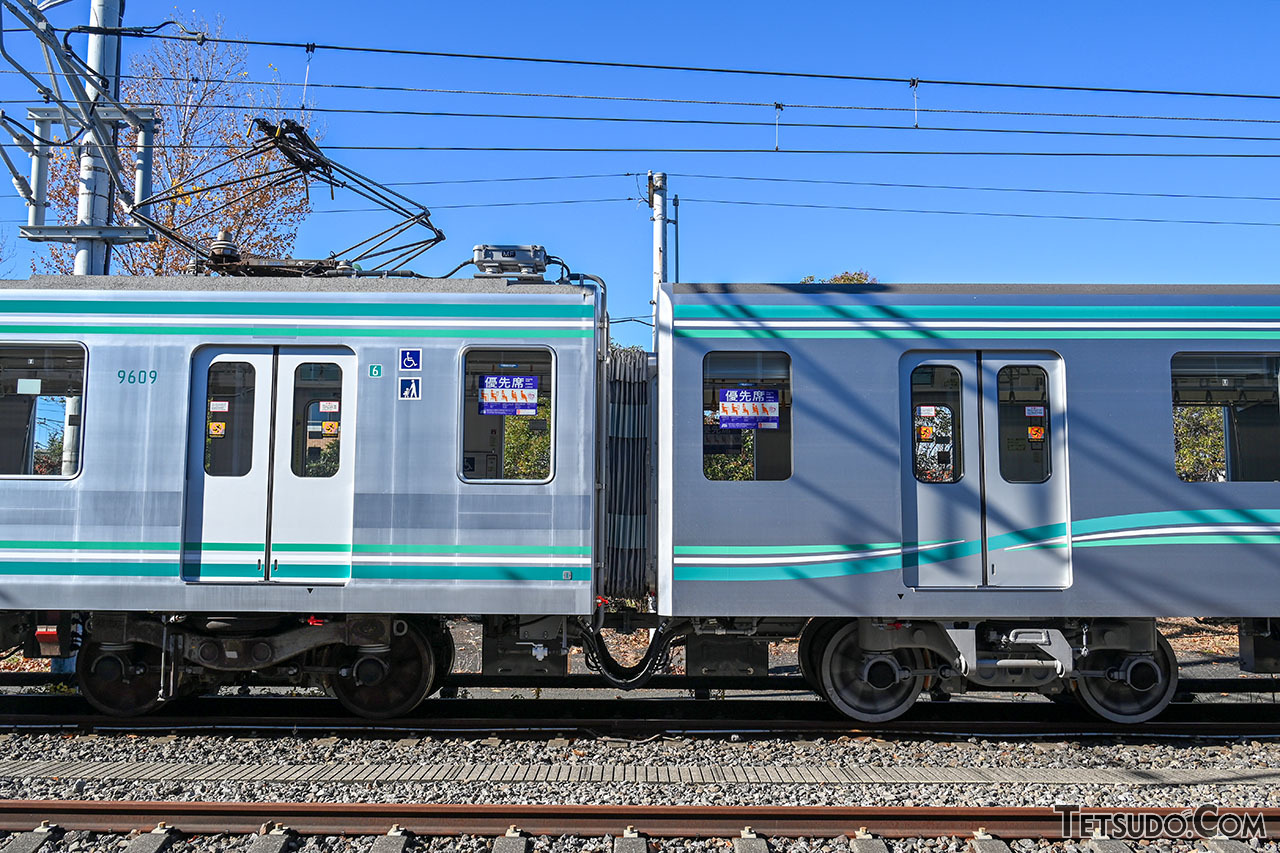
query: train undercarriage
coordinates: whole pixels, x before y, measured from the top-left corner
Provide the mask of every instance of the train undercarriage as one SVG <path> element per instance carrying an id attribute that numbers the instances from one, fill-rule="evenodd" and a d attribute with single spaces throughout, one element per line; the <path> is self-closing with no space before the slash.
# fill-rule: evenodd
<path id="1" fill-rule="evenodd" d="M 652 675 L 668 670 L 674 648 L 685 648 L 685 674 L 704 684 L 719 677 L 768 675 L 770 644 L 798 637 L 798 669 L 809 687 L 847 717 L 864 722 L 884 722 L 906 713 L 923 692 L 937 700 L 972 691 L 1038 692 L 1054 699 L 1072 698 L 1093 714 L 1116 723 L 1141 723 L 1159 714 L 1173 700 L 1178 684 L 1177 658 L 1152 619 L 952 620 L 718 618 L 662 619 L 647 613 L 598 611 L 595 618 L 482 616 L 482 675 L 546 678 L 549 685 L 568 674 L 571 652 L 581 650 L 586 666 L 619 690 L 642 688 Z M 75 655 L 79 689 L 89 702 L 107 715 L 129 716 L 147 713 L 169 700 L 244 682 L 323 688 L 353 714 L 378 719 L 404 716 L 439 689 L 454 666 L 454 638 L 442 617 L 415 615 L 216 615 L 103 612 L 68 614 L 21 612 L 0 615 L 0 636 L 32 658 Z M 1280 666 L 1280 641 L 1272 634 L 1270 620 L 1240 620 L 1243 669 L 1275 672 Z M 630 666 L 617 661 L 604 639 L 607 632 L 629 633 L 649 631 L 648 651 Z"/>

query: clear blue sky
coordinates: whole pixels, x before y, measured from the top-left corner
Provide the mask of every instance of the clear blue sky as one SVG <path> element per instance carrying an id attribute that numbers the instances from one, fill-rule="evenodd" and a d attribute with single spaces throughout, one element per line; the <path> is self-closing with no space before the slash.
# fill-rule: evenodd
<path id="1" fill-rule="evenodd" d="M 748 154 L 411 152 L 337 151 L 333 156 L 382 181 L 668 172 L 681 201 L 680 274 L 685 281 L 784 281 L 860 268 L 890 282 L 1275 282 L 1277 227 L 1086 221 L 723 205 L 698 199 L 1001 213 L 1280 222 L 1280 201 L 1121 197 L 710 180 L 692 174 L 1116 192 L 1280 196 L 1280 162 L 1273 160 L 826 155 L 765 152 Z M 1275 35 L 1280 29 L 1280 2 L 1031 4 L 1027 3 L 508 3 L 462 4 L 223 1 L 181 6 L 183 13 L 224 16 L 228 33 L 258 39 L 882 76 L 1278 94 Z M 1280 123 L 921 113 L 912 127 L 912 91 L 904 84 L 805 80 L 319 52 L 311 59 L 311 83 L 355 83 L 435 88 L 786 103 L 782 121 L 901 125 L 895 130 L 781 128 L 782 149 L 826 148 L 949 151 L 1280 152 L 1275 142 L 1113 138 L 936 131 L 931 126 L 1280 137 Z M 457 204 L 638 197 L 643 178 L 612 177 L 588 180 L 410 187 L 405 191 L 429 207 L 449 239 L 414 265 L 420 272 L 441 274 L 466 257 L 477 242 L 535 242 L 609 282 L 614 317 L 646 314 L 649 294 L 651 235 L 647 209 L 633 201 L 534 207 L 448 209 Z M 330 145 L 400 145 L 773 148 L 774 128 L 467 118 L 324 115 L 324 141 Z M 1280 102 L 922 86 L 920 108 L 1280 120 Z M 773 121 L 774 108 L 596 101 L 427 93 L 365 93 L 312 87 L 307 98 L 315 107 Z M 301 233 L 298 254 L 318 257 L 383 227 L 373 214 L 317 214 Z M 265 80 L 272 64 L 286 82 L 304 79 L 304 51 L 253 48 L 250 73 Z M 152 24 L 175 14 L 171 3 L 128 0 L 126 25 Z M 88 0 L 76 0 L 50 14 L 60 26 L 87 21 Z M 10 191 L 0 214 L 12 242 L 25 209 Z M 0 98 L 27 97 L 30 87 L 12 75 L 2 75 Z M 627 342 L 647 342 L 648 330 L 634 323 L 614 329 Z M 31 248 L 17 245 L 12 274 L 26 275 Z M 810 109 L 800 103 L 889 109 Z M 363 206 L 341 198 L 318 208 Z M 146 43 L 128 39 L 126 52 Z"/>

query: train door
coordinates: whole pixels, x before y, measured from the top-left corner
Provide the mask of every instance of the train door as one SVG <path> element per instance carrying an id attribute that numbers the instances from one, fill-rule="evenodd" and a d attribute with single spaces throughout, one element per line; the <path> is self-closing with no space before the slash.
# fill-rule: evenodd
<path id="1" fill-rule="evenodd" d="M 252 347 L 231 349 L 203 348 L 193 359 L 193 401 L 189 440 L 186 529 L 183 560 L 184 578 L 190 581 L 236 582 L 257 581 L 308 583 L 342 583 L 350 578 L 354 492 L 355 356 L 347 349 L 302 347 Z"/>
<path id="2" fill-rule="evenodd" d="M 916 587 L 1065 587 L 1070 585 L 1070 551 L 1064 383 L 1061 360 L 1054 354 L 986 351 L 979 353 L 918 354 L 903 361 L 906 437 L 904 457 L 904 580 Z"/>

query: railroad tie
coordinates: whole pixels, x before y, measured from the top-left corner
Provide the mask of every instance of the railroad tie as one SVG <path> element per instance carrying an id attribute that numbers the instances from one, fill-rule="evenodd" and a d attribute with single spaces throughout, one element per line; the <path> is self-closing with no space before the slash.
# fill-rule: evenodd
<path id="1" fill-rule="evenodd" d="M 529 839 L 513 824 L 505 834 L 494 839 L 491 849 L 491 853 L 528 853 L 529 847 Z"/>
<path id="2" fill-rule="evenodd" d="M 866 827 L 861 827 L 849 841 L 850 853 L 888 853 L 887 846 L 883 840 L 872 836 L 867 831 Z"/>
<path id="3" fill-rule="evenodd" d="M 613 853 L 648 853 L 649 847 L 647 838 L 639 834 L 633 826 L 627 826 L 622 836 L 613 838 Z"/>
<path id="4" fill-rule="evenodd" d="M 36 853 L 49 841 L 59 837 L 62 833 L 61 828 L 44 820 L 39 827 L 32 831 L 18 834 L 13 837 L 0 853 Z"/>
<path id="5" fill-rule="evenodd" d="M 297 839 L 297 834 L 290 828 L 276 822 L 273 827 L 263 826 L 260 834 L 253 841 L 246 853 L 285 853 Z"/>
<path id="6" fill-rule="evenodd" d="M 769 853 L 769 848 L 766 840 L 757 836 L 751 826 L 745 826 L 741 832 L 740 837 L 733 838 L 733 847 L 734 853 Z"/>
<path id="7" fill-rule="evenodd" d="M 164 853 L 177 837 L 174 829 L 168 826 L 162 821 L 151 831 L 137 836 L 131 840 L 123 853 Z"/>
<path id="8" fill-rule="evenodd" d="M 371 847 L 369 853 L 405 853 L 411 837 L 410 833 L 404 830 L 397 824 L 393 824 L 391 828 L 387 834 L 378 838 Z"/>
<path id="9" fill-rule="evenodd" d="M 1132 848 L 1128 843 L 1119 840 L 1099 837 L 1087 840 L 1085 846 L 1093 853 L 1132 853 Z M 1220 853 L 1226 853 L 1224 850 Z"/>

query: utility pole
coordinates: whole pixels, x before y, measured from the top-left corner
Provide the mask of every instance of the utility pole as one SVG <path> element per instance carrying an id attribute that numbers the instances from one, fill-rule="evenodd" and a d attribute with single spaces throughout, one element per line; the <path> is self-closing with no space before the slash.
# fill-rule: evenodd
<path id="1" fill-rule="evenodd" d="M 658 340 L 658 309 L 661 292 L 661 286 L 667 279 L 666 255 L 667 251 L 667 222 L 666 207 L 667 177 L 665 173 L 649 171 L 649 199 L 652 211 L 653 231 L 653 273 L 652 304 L 654 308 L 654 321 L 653 348 L 656 353 Z"/>
<path id="2" fill-rule="evenodd" d="M 672 219 L 673 233 L 673 274 L 672 279 L 674 283 L 680 283 L 680 266 L 679 262 L 680 254 L 679 220 L 678 209 L 679 211 L 679 197 L 677 193 L 673 198 L 673 215 Z"/>
<path id="3" fill-rule="evenodd" d="M 84 145 L 81 155 L 77 218 L 77 225 L 104 227 L 108 225 L 110 210 L 110 183 L 98 146 Z M 95 33 L 88 35 L 87 64 L 105 85 L 113 99 L 119 95 L 119 74 L 120 36 Z M 77 237 L 74 270 L 75 275 L 102 275 L 106 273 L 109 243 L 103 236 Z M 91 0 L 90 26 L 118 28 L 122 24 L 123 0 Z M 100 97 L 96 91 L 91 91 L 90 99 L 96 101 Z"/>

